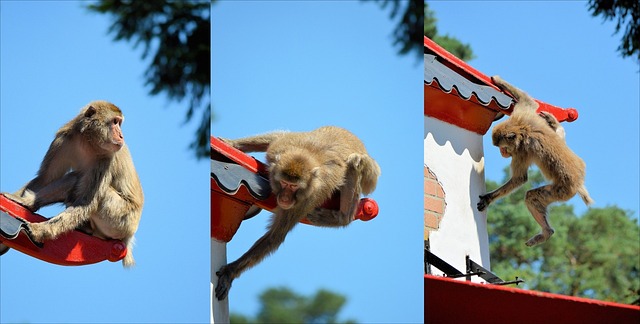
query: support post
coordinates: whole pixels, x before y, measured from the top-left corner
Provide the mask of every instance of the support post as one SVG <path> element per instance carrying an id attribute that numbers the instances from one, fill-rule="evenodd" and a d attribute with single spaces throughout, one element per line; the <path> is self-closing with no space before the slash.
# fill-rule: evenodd
<path id="1" fill-rule="evenodd" d="M 229 310 L 228 297 L 221 301 L 218 300 L 215 296 L 215 288 L 217 285 L 218 278 L 215 272 L 222 266 L 227 264 L 226 249 L 226 243 L 219 241 L 212 237 L 211 242 L 211 285 L 210 289 L 211 291 L 211 315 L 210 322 L 220 324 L 229 323 Z"/>

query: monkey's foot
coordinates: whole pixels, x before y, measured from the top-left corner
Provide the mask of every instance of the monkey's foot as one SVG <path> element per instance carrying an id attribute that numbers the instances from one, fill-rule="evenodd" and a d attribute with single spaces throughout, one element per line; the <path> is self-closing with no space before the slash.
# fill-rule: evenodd
<path id="1" fill-rule="evenodd" d="M 42 244 L 46 240 L 54 239 L 47 230 L 46 226 L 41 223 L 26 223 L 26 227 L 25 230 L 32 241 L 36 244 Z"/>
<path id="2" fill-rule="evenodd" d="M 351 153 L 347 158 L 346 163 L 347 165 L 352 167 L 356 170 L 361 170 L 362 168 L 361 164 L 363 159 L 363 155 L 358 153 Z"/>
<path id="3" fill-rule="evenodd" d="M 549 239 L 554 232 L 552 228 L 550 231 L 544 231 L 536 235 L 527 241 L 525 244 L 530 247 L 543 243 Z"/>
<path id="4" fill-rule="evenodd" d="M 32 236 L 30 229 L 27 222 L 23 219 L 18 217 L 12 217 L 4 212 L 0 212 L 0 235 L 7 239 L 12 240 L 17 238 L 21 231 L 24 231 L 33 244 L 41 248 L 43 245 L 35 240 Z M 4 254 L 9 248 L 4 245 L 0 244 L 0 255 Z M 6 249 L 1 248 L 5 247 Z"/>

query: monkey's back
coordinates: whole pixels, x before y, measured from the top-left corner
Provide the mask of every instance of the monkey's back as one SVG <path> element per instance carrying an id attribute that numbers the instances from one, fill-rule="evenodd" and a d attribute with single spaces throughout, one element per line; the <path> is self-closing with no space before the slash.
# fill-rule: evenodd
<path id="1" fill-rule="evenodd" d="M 325 161 L 318 161 L 321 165 L 329 160 L 337 159 L 343 162 L 352 153 L 356 153 L 367 154 L 366 148 L 360 139 L 348 130 L 334 126 L 325 126 L 308 132 L 295 132 L 287 133 L 269 145 L 266 155 L 273 155 L 293 147 L 303 148 L 315 156 L 322 157 Z"/>
<path id="2" fill-rule="evenodd" d="M 517 118 L 513 120 L 516 123 L 525 123 L 531 127 L 531 131 L 527 134 L 530 138 L 529 144 L 525 148 L 529 157 L 540 169 L 545 178 L 552 181 L 562 187 L 567 191 L 567 199 L 575 195 L 577 191 L 584 183 L 586 165 L 583 160 L 574 153 L 567 145 L 564 140 L 553 131 L 544 120 L 536 115 L 533 115 L 526 119 Z"/>

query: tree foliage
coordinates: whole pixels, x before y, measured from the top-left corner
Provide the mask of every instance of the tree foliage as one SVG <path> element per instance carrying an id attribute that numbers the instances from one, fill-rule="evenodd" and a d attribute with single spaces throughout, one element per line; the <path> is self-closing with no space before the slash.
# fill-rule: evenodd
<path id="1" fill-rule="evenodd" d="M 589 0 L 588 4 L 593 16 L 602 16 L 604 20 L 616 20 L 616 28 L 615 33 L 618 33 L 621 29 L 625 29 L 620 44 L 617 50 L 621 53 L 623 57 L 634 56 L 635 54 L 637 60 L 640 61 L 640 2 L 637 0 Z"/>
<path id="2" fill-rule="evenodd" d="M 238 314 L 231 314 L 230 319 L 230 323 L 329 323 L 356 323 L 352 320 L 348 320 L 344 322 L 338 322 L 338 314 L 346 302 L 346 297 L 327 290 L 321 289 L 311 296 L 303 296 L 298 294 L 287 288 L 282 287 L 278 288 L 270 288 L 263 292 L 259 298 L 262 305 L 260 310 L 256 318 L 252 319 L 246 316 Z"/>
<path id="3" fill-rule="evenodd" d="M 429 9 L 426 0 L 424 3 L 424 35 L 432 40 L 463 61 L 467 61 L 471 60 L 475 57 L 469 44 L 465 44 L 455 38 L 448 35 L 441 35 L 439 34 L 436 26 L 437 20 L 433 11 Z"/>
<path id="4" fill-rule="evenodd" d="M 146 58 L 151 54 L 152 58 L 145 73 L 146 85 L 150 87 L 150 95 L 166 94 L 170 100 L 181 102 L 188 99 L 185 123 L 190 121 L 197 112 L 201 116 L 196 133 L 195 139 L 190 145 L 198 157 L 209 157 L 209 144 L 211 110 L 210 93 L 211 58 L 210 51 L 210 1 L 146 1 L 124 0 L 101 0 L 88 6 L 89 10 L 109 15 L 114 19 L 108 31 L 114 35 L 114 40 L 134 41 L 134 48 L 143 43 L 144 47 L 142 58 Z"/>
<path id="5" fill-rule="evenodd" d="M 513 280 L 516 276 L 525 279 L 524 287 L 536 290 L 623 303 L 632 303 L 637 300 L 640 287 L 640 227 L 637 220 L 632 217 L 632 213 L 613 206 L 602 208 L 591 208 L 579 217 L 575 214 L 572 206 L 565 203 L 553 204 L 549 210 L 551 224 L 555 230 L 555 234 L 544 244 L 530 248 L 525 246 L 524 241 L 541 230 L 523 203 L 525 192 L 533 187 L 537 187 L 545 182 L 539 171 L 531 171 L 529 177 L 530 181 L 512 194 L 497 201 L 488 209 L 488 226 L 492 271 L 504 279 Z M 492 190 L 498 187 L 497 183 L 488 180 L 487 189 Z"/>
<path id="6" fill-rule="evenodd" d="M 390 9 L 390 19 L 395 19 L 401 12 L 401 17 L 396 27 L 393 32 L 394 42 L 394 46 L 398 47 L 398 54 L 402 55 L 414 52 L 421 60 L 423 53 L 422 37 L 419 27 L 423 25 L 423 9 L 426 5 L 423 0 L 374 0 L 383 10 Z"/>

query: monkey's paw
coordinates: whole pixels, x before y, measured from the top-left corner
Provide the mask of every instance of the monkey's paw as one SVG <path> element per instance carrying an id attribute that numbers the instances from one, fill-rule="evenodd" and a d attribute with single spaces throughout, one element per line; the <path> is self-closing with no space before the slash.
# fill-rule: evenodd
<path id="1" fill-rule="evenodd" d="M 29 237 L 36 243 L 41 243 L 45 241 L 54 238 L 47 234 L 49 234 L 45 225 L 41 223 L 26 223 L 27 225 L 26 231 Z"/>
<path id="2" fill-rule="evenodd" d="M 362 162 L 364 158 L 363 155 L 356 153 L 352 153 L 347 157 L 346 164 L 351 167 L 352 167 L 356 170 L 360 170 L 362 167 Z"/>
<path id="3" fill-rule="evenodd" d="M 554 232 L 554 230 L 553 229 L 545 231 L 546 230 L 544 230 L 540 233 L 534 236 L 525 243 L 528 247 L 530 247 L 546 242 Z"/>
<path id="4" fill-rule="evenodd" d="M 478 211 L 483 211 L 488 207 L 491 202 L 491 201 L 488 194 L 486 195 L 480 195 L 479 198 L 480 199 L 478 203 L 477 202 L 477 207 Z"/>
<path id="5" fill-rule="evenodd" d="M 219 137 L 218 138 L 218 139 L 226 144 L 235 148 L 237 148 L 235 144 L 234 146 L 235 141 L 230 139 Z"/>
<path id="6" fill-rule="evenodd" d="M 215 294 L 217 299 L 220 300 L 227 298 L 229 290 L 230 290 L 233 279 L 230 274 L 230 272 L 227 266 L 223 266 L 220 270 L 215 273 L 218 277 L 218 281 L 217 285 L 215 289 Z"/>
<path id="7" fill-rule="evenodd" d="M 541 111 L 540 113 L 539 111 L 539 116 L 541 116 L 549 125 L 551 127 L 554 129 L 556 129 L 559 123 L 558 122 L 556 118 L 551 114 L 547 112 L 543 111 Z"/>

